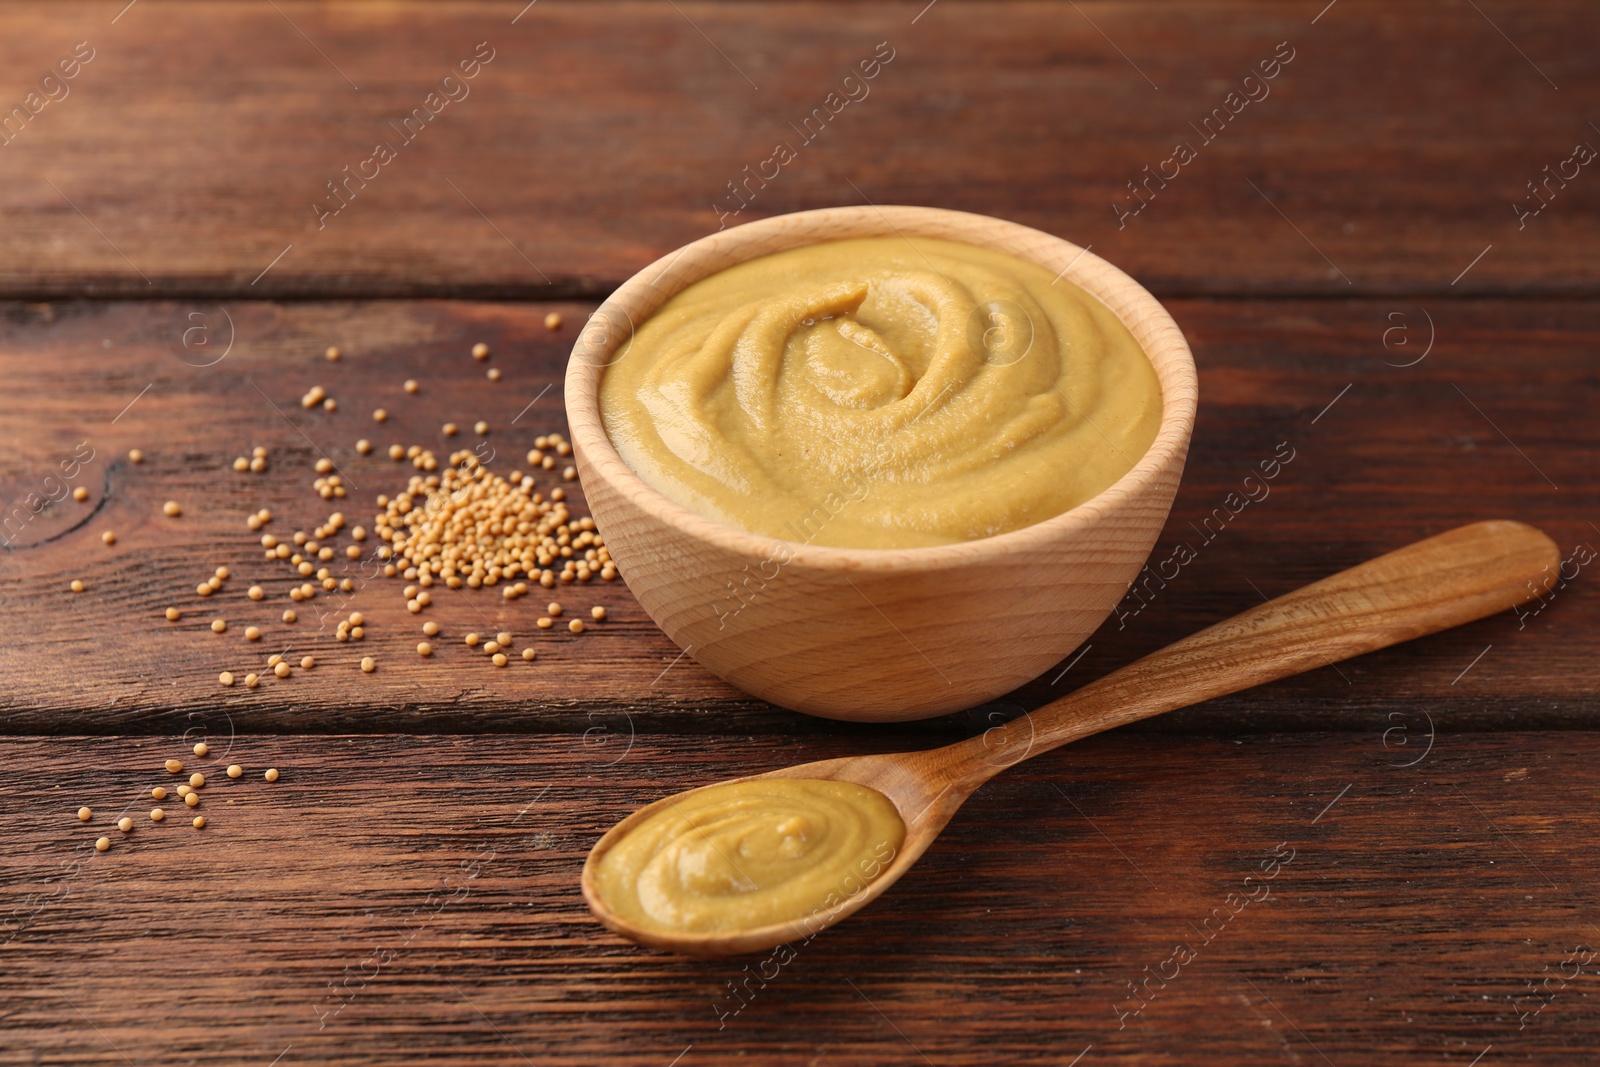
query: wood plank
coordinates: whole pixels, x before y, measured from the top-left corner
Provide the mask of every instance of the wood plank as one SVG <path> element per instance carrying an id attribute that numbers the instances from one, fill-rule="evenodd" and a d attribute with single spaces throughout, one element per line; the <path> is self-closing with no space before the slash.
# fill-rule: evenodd
<path id="1" fill-rule="evenodd" d="M 371 303 L 213 304 L 9 305 L 0 334 L 0 501 L 11 549 L 0 553 L 0 601 L 9 623 L 0 650 L 0 728 L 13 733 L 181 731 L 194 715 L 224 708 L 242 731 L 586 730 L 605 722 L 642 730 L 836 732 L 842 727 L 776 710 L 725 687 L 668 643 L 617 582 L 562 594 L 568 606 L 607 605 L 612 618 L 581 636 L 535 630 L 544 597 L 507 602 L 494 590 L 441 592 L 426 614 L 445 628 L 432 660 L 415 656 L 421 619 L 406 613 L 400 580 L 371 578 L 341 556 L 337 571 L 364 580 L 352 597 L 291 605 L 288 589 L 302 580 L 281 563 L 267 563 L 245 516 L 269 505 L 279 536 L 320 524 L 334 507 L 311 491 L 314 461 L 325 452 L 352 481 L 352 496 L 334 503 L 354 522 L 369 521 L 376 494 L 400 490 L 412 469 L 381 454 L 390 443 L 476 446 L 471 424 L 486 418 L 497 469 L 515 467 L 537 434 L 564 428 L 558 380 L 584 305 L 558 305 L 568 322 L 554 334 L 542 325 L 549 304 Z M 1592 354 L 1600 340 L 1600 310 L 1574 302 L 1459 301 L 1430 305 L 1439 340 L 1424 361 L 1403 369 L 1427 338 L 1421 308 L 1381 302 L 1175 302 L 1171 308 L 1197 350 L 1203 402 L 1188 467 L 1173 515 L 1153 555 L 1154 577 L 1141 581 L 1082 653 L 1004 703 L 1026 708 L 1273 595 L 1414 540 L 1484 517 L 1519 518 L 1547 529 L 1570 560 L 1566 582 L 1538 613 L 1498 618 L 1157 720 L 1148 730 L 1370 728 L 1399 706 L 1423 708 L 1445 727 L 1592 724 L 1597 676 L 1590 639 L 1600 608 L 1585 558 L 1600 545 L 1600 502 L 1590 474 L 1600 459 Z M 504 629 L 539 648 L 539 662 L 496 670 L 460 643 L 463 632 Z M 267 654 L 286 649 L 318 657 L 318 668 L 253 690 L 218 687 L 218 672 L 264 671 Z M 95 456 L 76 480 L 92 493 L 85 504 L 66 498 L 33 517 L 27 495 L 66 491 L 45 478 L 86 442 Z M 221 346 L 231 317 L 235 344 L 213 367 L 209 350 L 180 340 L 205 314 Z M 367 613 L 369 634 L 359 645 L 332 639 L 339 608 Z M 237 475 L 230 462 L 258 443 L 271 449 L 269 472 Z M 305 411 L 297 399 L 319 383 L 340 403 L 337 412 Z M 505 378 L 492 384 L 467 349 L 486 339 Z M 1381 341 L 1391 313 L 1410 315 L 1412 347 Z M 222 592 L 203 600 L 194 590 L 220 564 L 235 571 Z M 931 738 L 962 732 L 971 715 L 927 724 Z M 1276 456 L 1288 458 L 1272 480 L 1244 480 Z M 470 429 L 452 440 L 439 432 L 446 419 Z M 243 595 L 253 582 L 270 594 L 258 605 Z M 323 360 L 327 343 L 344 346 L 339 364 Z M 380 662 L 373 676 L 355 668 L 364 654 Z M 181 519 L 160 514 L 166 499 L 184 506 Z M 360 436 L 379 446 L 371 457 L 354 452 Z M 259 645 L 243 640 L 245 625 L 265 630 Z M 415 398 L 401 391 L 406 377 L 425 383 Z M 214 616 L 231 622 L 227 635 L 209 633 Z M 393 414 L 381 427 L 369 415 L 380 404 Z M 169 604 L 186 612 L 177 625 L 162 618 Z M 278 617 L 293 605 L 303 617 L 291 627 Z"/>
<path id="2" fill-rule="evenodd" d="M 770 1062 L 913 1063 L 1070 1062 L 1161 1064 L 1469 1062 L 1491 1045 L 1496 1062 L 1569 1065 L 1584 1058 L 1597 1028 L 1595 884 L 1584 847 L 1600 830 L 1600 812 L 1588 782 L 1600 740 L 1590 732 L 1449 737 L 1409 769 L 1370 734 L 1157 739 L 1119 732 L 1016 767 L 972 799 L 913 873 L 859 916 L 801 946 L 781 969 L 767 957 L 693 962 L 638 949 L 602 930 L 585 912 L 576 883 L 584 853 L 611 821 L 665 791 L 787 762 L 861 750 L 840 740 L 643 738 L 617 763 L 601 762 L 574 737 L 239 737 L 209 765 L 201 832 L 176 816 L 156 826 L 145 815 L 165 757 L 188 753 L 174 738 L 7 739 L 0 785 L 12 802 L 12 845 L 0 858 L 7 966 L 0 973 L 6 1062 L 579 1064 Z M 737 1015 L 728 988 L 761 970 Z M 138 825 L 126 838 L 109 825 L 125 806 Z M 216 774 L 229 759 L 250 768 L 236 783 Z M 1143 1004 L 1128 990 L 1161 968 Z M 100 855 L 88 843 L 106 831 L 117 840 Z M 1195 953 L 1173 977 L 1175 944 Z M 72 815 L 81 802 L 97 810 L 89 826 Z M 258 777 L 267 764 L 284 772 L 271 786 Z"/>
<path id="3" fill-rule="evenodd" d="M 1539 206 L 1527 186 L 1571 158 L 1575 142 L 1600 143 L 1583 106 L 1600 88 L 1587 44 L 1600 29 L 1600 12 L 1579 0 L 1548 0 L 1515 8 L 1344 0 L 1335 7 L 1222 0 L 1165 6 L 1119 3 L 973 5 L 902 0 L 838 7 L 805 3 L 540 4 L 522 13 L 507 3 L 317 5 L 146 0 L 129 11 L 113 0 L 66 9 L 43 3 L 7 5 L 0 45 L 0 103 L 15 106 L 82 40 L 95 56 L 0 149 L 0 295 L 599 296 L 648 262 L 725 221 L 864 200 L 938 205 L 1012 218 L 1093 246 L 1160 293 L 1596 292 L 1600 264 L 1583 252 L 1600 238 L 1600 185 L 1575 163 L 1549 186 L 1539 214 L 1520 221 L 1513 205 Z M 392 129 L 481 41 L 495 58 L 408 143 Z M 815 135 L 799 127 L 883 41 L 894 59 Z M 320 221 L 314 205 L 383 139 L 396 158 L 367 168 L 338 215 Z M 1196 154 L 1131 217 L 1130 184 L 1171 157 L 1180 140 Z M 1224 102 L 1282 43 L 1292 59 L 1249 105 Z M 729 197 L 785 141 L 797 158 Z M 1201 130 L 1207 116 L 1230 105 L 1242 109 L 1219 129 Z"/>

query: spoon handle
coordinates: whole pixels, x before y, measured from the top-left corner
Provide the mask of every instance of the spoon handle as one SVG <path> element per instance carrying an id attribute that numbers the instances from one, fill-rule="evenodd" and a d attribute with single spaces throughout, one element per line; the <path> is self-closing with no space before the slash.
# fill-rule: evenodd
<path id="1" fill-rule="evenodd" d="M 1032 736 L 1025 755 L 1003 766 L 1095 733 L 1313 669 L 1507 610 L 1542 595 L 1556 576 L 1560 553 L 1552 540 L 1536 528 L 1515 521 L 1487 521 L 1464 526 L 1404 547 L 1286 594 L 1176 642 L 1031 713 Z M 1000 769 L 993 761 L 983 760 L 991 772 Z"/>

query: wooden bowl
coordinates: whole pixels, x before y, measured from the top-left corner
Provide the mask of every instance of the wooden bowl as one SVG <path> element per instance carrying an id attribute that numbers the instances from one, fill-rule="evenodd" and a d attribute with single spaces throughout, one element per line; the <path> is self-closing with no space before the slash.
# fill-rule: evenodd
<path id="1" fill-rule="evenodd" d="M 1143 565 L 1168 515 L 1186 456 L 1196 407 L 1197 385 L 1192 355 L 1176 323 L 1150 294 L 1120 270 L 1072 243 L 1034 229 L 984 216 L 930 208 L 869 206 L 822 209 L 780 216 L 720 231 L 660 259 L 629 279 L 590 317 L 574 348 L 566 378 L 566 407 L 576 460 L 592 514 L 630 590 L 668 637 L 713 673 L 761 699 L 815 716 L 860 721 L 899 721 L 930 717 L 985 703 L 1040 675 L 1079 645 L 1109 615 Z M 1164 407 L 1156 441 L 1129 472 L 1100 495 L 1058 516 L 1002 535 L 944 546 L 906 549 L 851 549 L 800 544 L 747 532 L 691 512 L 646 485 L 620 458 L 604 430 L 598 403 L 599 382 L 634 327 L 686 286 L 729 266 L 770 253 L 833 239 L 898 235 L 940 238 L 1006 251 L 1068 278 L 1112 309 L 1142 345 L 1160 381 Z"/>

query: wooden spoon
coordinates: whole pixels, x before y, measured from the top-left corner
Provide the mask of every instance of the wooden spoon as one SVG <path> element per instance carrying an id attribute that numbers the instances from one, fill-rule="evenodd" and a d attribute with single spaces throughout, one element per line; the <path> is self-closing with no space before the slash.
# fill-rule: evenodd
<path id="1" fill-rule="evenodd" d="M 641 944 L 688 955 L 721 955 L 754 952 L 805 938 L 860 909 L 895 883 L 920 857 L 968 797 L 983 783 L 1009 766 L 1085 736 L 1326 665 L 1503 611 L 1541 595 L 1555 578 L 1560 553 L 1549 537 L 1531 526 L 1511 521 L 1490 521 L 1464 526 L 1387 554 L 1267 602 L 1158 651 L 984 735 L 929 751 L 840 758 L 780 769 L 753 778 L 837 779 L 872 787 L 893 801 L 906 828 L 905 842 L 890 864 L 864 889 L 837 906 L 796 920 L 737 932 L 667 933 L 641 928 L 610 912 L 595 890 L 599 859 L 636 824 L 677 797 L 669 797 L 639 810 L 612 828 L 592 849 L 583 871 L 582 890 L 593 913 L 610 929 Z"/>

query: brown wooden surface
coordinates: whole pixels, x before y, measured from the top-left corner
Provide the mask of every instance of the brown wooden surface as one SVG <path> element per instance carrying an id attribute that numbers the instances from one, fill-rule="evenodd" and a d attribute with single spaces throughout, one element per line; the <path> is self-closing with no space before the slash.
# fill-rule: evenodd
<path id="1" fill-rule="evenodd" d="M 766 959 L 691 961 L 641 950 L 598 928 L 573 888 L 585 853 L 601 829 L 658 793 L 792 761 L 861 751 L 859 741 L 641 738 L 626 753 L 565 737 L 241 737 L 209 736 L 250 775 L 205 786 L 206 829 L 148 822 L 146 794 L 179 744 L 151 739 L 78 738 L 8 743 L 3 784 L 15 837 L 3 857 L 5 1063 L 486 1063 L 625 1064 L 712 1063 L 1066 1063 L 1091 1044 L 1082 1064 L 1466 1063 L 1491 1044 L 1495 1063 L 1580 1063 L 1599 1023 L 1592 961 L 1541 1005 L 1527 991 L 1578 946 L 1600 947 L 1590 843 L 1600 828 L 1589 780 L 1600 746 L 1592 733 L 1443 736 L 1421 763 L 1372 732 L 1221 739 L 1102 736 L 1023 765 L 981 789 L 912 874 L 860 915 L 811 942 L 720 1031 L 716 1005 L 732 1005 L 727 986 Z M 1120 1030 L 1114 1005 L 1132 1006 L 1126 986 L 1169 958 L 1177 942 L 1193 942 L 1199 955 Z M 1232 894 L 1264 885 L 1271 896 L 1244 906 L 1206 946 L 1196 928 Z M 103 855 L 83 850 L 126 805 L 139 825 Z M 1263 884 L 1259 865 L 1280 844 L 1294 856 Z M 101 812 L 84 828 L 72 813 L 83 802 Z M 272 786 L 258 778 L 266 764 L 284 771 Z"/>
<path id="2" fill-rule="evenodd" d="M 8 108 L 81 39 L 97 50 L 61 102 L 48 104 L 0 158 L 0 291 L 12 294 L 490 295 L 602 295 L 646 262 L 719 225 L 715 205 L 822 101 L 883 40 L 895 59 L 765 188 L 738 219 L 843 203 L 914 203 L 996 214 L 1089 244 L 1162 294 L 1206 292 L 1596 292 L 1600 268 L 1584 251 L 1600 239 L 1600 184 L 1585 170 L 1520 231 L 1511 204 L 1530 195 L 1525 185 L 1589 140 L 1600 70 L 1590 59 L 1600 13 L 1582 0 L 1519 6 L 1343 0 L 1312 24 L 1322 3 L 938 4 L 912 23 L 927 0 L 865 4 L 538 4 L 511 25 L 522 3 L 338 5 L 139 2 L 112 25 L 124 1 L 8 7 L 0 54 Z M 426 94 L 480 40 L 495 50 L 493 62 L 320 231 L 311 204 Z M 1295 51 L 1260 104 L 1249 104 L 1210 145 L 1191 130 L 1283 40 Z M 1170 157 L 1177 137 L 1197 141 L 1198 158 L 1120 231 L 1111 205 L 1143 171 Z M 1452 289 L 1450 283 L 1491 242 L 1495 247 Z"/>
<path id="3" fill-rule="evenodd" d="M 407 615 L 398 579 L 365 581 L 350 603 L 373 619 L 364 642 L 339 645 L 315 616 L 333 597 L 298 606 L 300 623 L 278 622 L 294 579 L 286 565 L 266 562 L 244 516 L 269 505 L 277 534 L 317 525 L 333 509 L 310 489 L 319 448 L 358 486 L 338 506 L 353 522 L 371 522 L 375 495 L 400 489 L 413 468 L 380 455 L 389 443 L 475 446 L 475 434 L 444 438 L 441 425 L 487 419 L 499 469 L 514 467 L 539 433 L 562 428 L 559 377 L 575 325 L 552 334 L 541 325 L 546 306 L 434 303 L 230 304 L 235 348 L 216 366 L 196 369 L 174 356 L 193 310 L 226 323 L 211 303 L 12 305 L 0 352 L 8 387 L 0 396 L 7 515 L 84 439 L 97 454 L 83 481 L 95 495 L 53 505 L 20 529 L 0 561 L 8 640 L 0 643 L 0 724 L 10 733 L 169 731 L 193 711 L 224 707 L 241 730 L 583 730 L 590 711 L 629 712 L 661 730 L 831 732 L 841 728 L 773 709 L 722 685 L 662 637 L 618 583 L 572 587 L 568 605 L 607 604 L 613 617 L 580 637 L 533 629 L 544 597 L 505 602 L 497 590 L 443 590 L 423 617 Z M 1183 485 L 1153 559 L 1168 559 L 1182 542 L 1197 553 L 1172 582 L 1126 599 L 1063 678 L 1054 670 L 1007 700 L 1025 708 L 1278 593 L 1411 541 L 1483 517 L 1517 517 L 1549 532 L 1577 573 L 1536 615 L 1499 617 L 1349 664 L 1334 701 L 1317 674 L 1179 713 L 1174 720 L 1197 728 L 1360 725 L 1398 700 L 1422 701 L 1453 724 L 1587 724 L 1596 680 L 1591 640 L 1600 610 L 1580 546 L 1600 546 L 1597 424 L 1565 413 L 1593 402 L 1600 312 L 1575 301 L 1453 301 L 1427 307 L 1381 302 L 1170 302 L 1171 310 L 1195 348 L 1203 400 Z M 256 670 L 281 646 L 321 657 L 322 667 L 254 690 L 218 687 L 218 672 Z M 540 661 L 496 670 L 459 642 L 463 632 L 504 629 L 536 642 Z M 1294 451 L 1267 494 L 1226 522 L 1200 526 L 1283 441 Z M 422 617 L 439 620 L 446 631 L 431 662 L 414 655 Z M 229 464 L 257 443 L 272 450 L 269 472 L 238 475 Z M 492 384 L 466 352 L 477 339 L 489 341 L 504 378 Z M 297 398 L 320 383 L 340 402 L 337 412 L 304 411 Z M 193 588 L 221 563 L 236 573 L 220 593 L 202 600 Z M 1382 342 L 1396 307 L 1411 320 L 1412 345 Z M 1426 311 L 1439 337 L 1422 363 L 1398 369 L 1426 339 Z M 329 365 L 320 353 L 330 341 L 344 346 L 344 360 Z M 270 591 L 259 605 L 243 595 L 253 581 Z M 355 670 L 363 654 L 380 660 L 374 676 Z M 174 521 L 159 511 L 169 498 L 187 509 Z M 427 383 L 415 398 L 400 389 L 408 376 Z M 243 640 L 249 623 L 267 632 L 260 645 Z M 354 452 L 362 435 L 379 447 L 371 457 Z M 178 625 L 161 617 L 168 604 L 187 613 Z M 208 632 L 213 617 L 231 621 L 227 635 Z M 556 305 L 576 324 L 585 306 Z M 381 427 L 370 416 L 380 404 L 393 414 Z M 945 737 L 962 718 L 926 727 Z"/>
<path id="4" fill-rule="evenodd" d="M 96 56 L 0 155 L 0 496 L 8 515 L 80 441 L 93 442 L 89 503 L 52 506 L 0 550 L 0 941 L 0 1064 L 71 1063 L 680 1063 L 1574 1064 L 1600 1062 L 1590 962 L 1560 978 L 1573 948 L 1600 949 L 1594 900 L 1596 623 L 1597 500 L 1600 183 L 1587 166 L 1520 230 L 1512 206 L 1580 141 L 1600 145 L 1592 4 L 1339 1 L 769 4 L 343 4 L 102 1 L 0 6 L 0 115 L 85 39 Z M 295 641 L 321 665 L 285 683 L 221 690 L 215 673 L 266 657 L 237 632 L 251 622 L 282 638 L 283 572 L 263 571 L 243 513 L 266 503 L 289 530 L 328 515 L 308 486 L 320 447 L 355 483 L 340 509 L 357 522 L 410 468 L 352 454 L 355 439 L 443 445 L 439 425 L 488 419 L 493 446 L 514 456 L 562 420 L 558 379 L 578 322 L 611 288 L 656 256 L 717 228 L 717 199 L 885 39 L 896 58 L 735 220 L 833 204 L 914 203 L 992 213 L 1086 243 L 1162 296 L 1196 351 L 1202 396 L 1188 469 L 1153 562 L 1196 548 L 1175 579 L 1132 596 L 1074 659 L 993 706 L 894 730 L 812 720 L 745 698 L 682 658 L 617 584 L 561 599 L 611 608 L 612 620 L 581 637 L 545 635 L 538 662 L 495 671 L 458 643 L 465 628 L 532 634 L 529 601 L 443 596 L 429 613 L 447 632 L 426 664 L 395 581 L 358 592 L 373 633 L 362 646 L 336 645 L 304 609 Z M 1573 575 L 1536 614 L 1495 618 L 1088 740 L 1008 772 L 974 797 L 926 859 L 881 902 L 812 943 L 720 1031 L 716 1007 L 746 962 L 694 963 L 639 950 L 605 933 L 582 908 L 577 872 L 599 833 L 637 805 L 676 789 L 810 759 L 929 746 L 971 735 L 1218 620 L 1398 545 L 1486 516 L 1523 519 L 1551 533 Z M 320 232 L 310 203 L 481 40 L 496 50 L 493 63 Z M 1110 205 L 1283 40 L 1296 50 L 1265 102 L 1250 105 L 1122 230 Z M 1282 842 L 1296 858 L 1145 1010 L 1118 1029 L 1117 1006 Z M 206 787 L 207 829 L 144 818 L 160 761 L 202 735 L 252 774 Z M 1295 458 L 1213 537 L 1196 529 L 1282 447 Z M 140 826 L 103 856 L 84 849 L 130 803 Z M 238 476 L 224 465 L 256 443 L 273 449 L 270 473 Z M 222 597 L 198 604 L 192 588 L 218 562 L 236 569 Z M 340 411 L 305 413 L 296 398 L 320 382 Z M 493 344 L 498 386 L 465 353 L 477 339 Z M 174 627 L 159 616 L 170 602 L 201 609 Z M 272 611 L 241 595 L 262 578 Z M 224 604 L 229 636 L 201 627 Z"/>

